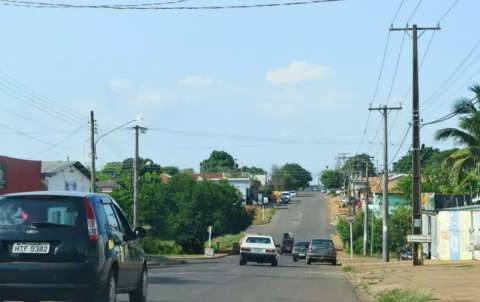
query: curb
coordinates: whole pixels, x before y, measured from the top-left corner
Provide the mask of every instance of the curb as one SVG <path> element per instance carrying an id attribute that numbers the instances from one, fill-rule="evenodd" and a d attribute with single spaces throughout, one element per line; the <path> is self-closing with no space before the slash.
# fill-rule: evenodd
<path id="1" fill-rule="evenodd" d="M 163 256 L 155 255 L 147 255 L 146 258 L 148 263 L 150 267 L 166 266 L 173 265 L 178 265 L 187 264 L 189 260 L 202 260 L 219 259 L 227 257 L 232 255 L 234 254 L 221 254 L 223 255 L 219 255 L 211 257 L 200 256 L 198 257 L 175 257 L 177 258 L 171 257 L 173 258 Z"/>

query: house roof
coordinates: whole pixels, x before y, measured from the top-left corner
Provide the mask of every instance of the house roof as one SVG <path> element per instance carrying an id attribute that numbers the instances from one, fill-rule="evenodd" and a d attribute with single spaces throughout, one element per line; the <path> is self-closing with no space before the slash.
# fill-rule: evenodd
<path id="1" fill-rule="evenodd" d="M 200 174 L 202 173 L 196 173 L 192 175 L 195 181 L 197 181 L 200 179 L 204 178 L 210 180 L 226 179 L 225 178 L 224 173 L 222 172 L 214 173 L 206 173 Z"/>
<path id="2" fill-rule="evenodd" d="M 90 172 L 81 162 L 77 161 L 73 162 L 74 161 L 42 161 L 41 164 L 41 174 L 44 176 L 51 176 L 56 174 L 67 169 L 71 169 L 69 168 L 74 167 L 77 169 L 89 179 L 91 175 Z"/>

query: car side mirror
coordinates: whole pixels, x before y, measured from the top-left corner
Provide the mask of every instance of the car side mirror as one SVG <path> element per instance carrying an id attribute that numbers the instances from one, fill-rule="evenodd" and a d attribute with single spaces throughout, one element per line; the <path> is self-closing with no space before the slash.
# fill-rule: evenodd
<path id="1" fill-rule="evenodd" d="M 142 227 L 138 227 L 136 228 L 135 228 L 134 232 L 136 235 L 138 239 L 142 239 L 146 237 L 146 230 Z"/>

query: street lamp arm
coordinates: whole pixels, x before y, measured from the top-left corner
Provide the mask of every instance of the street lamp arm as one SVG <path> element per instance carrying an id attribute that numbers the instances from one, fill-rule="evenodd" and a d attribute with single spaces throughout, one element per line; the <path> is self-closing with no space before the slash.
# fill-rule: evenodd
<path id="1" fill-rule="evenodd" d="M 134 122 L 138 121 L 138 119 L 134 119 L 120 125 L 106 132 L 101 135 L 96 139 L 95 144 L 96 145 L 100 139 L 115 131 L 128 125 Z"/>

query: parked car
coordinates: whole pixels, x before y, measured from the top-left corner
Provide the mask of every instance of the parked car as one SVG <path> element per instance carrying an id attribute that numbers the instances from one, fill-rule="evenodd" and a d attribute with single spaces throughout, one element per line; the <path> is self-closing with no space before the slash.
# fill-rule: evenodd
<path id="1" fill-rule="evenodd" d="M 292 254 L 293 261 L 297 263 L 298 259 L 304 259 L 306 258 L 306 254 L 309 244 L 309 242 L 301 241 L 303 242 L 296 242 L 293 249 Z"/>
<path id="2" fill-rule="evenodd" d="M 269 263 L 273 266 L 278 266 L 278 257 L 277 248 L 272 237 L 271 236 L 255 235 L 248 235 L 240 242 L 240 257 L 239 264 L 243 266 L 248 262 L 265 263 Z"/>
<path id="3" fill-rule="evenodd" d="M 295 191 L 290 191 L 290 196 L 291 198 L 295 198 L 297 196 L 297 192 Z"/>
<path id="4" fill-rule="evenodd" d="M 285 191 L 283 192 L 282 193 L 281 198 L 283 203 L 287 203 L 290 202 L 291 198 L 291 193 L 289 191 Z"/>
<path id="5" fill-rule="evenodd" d="M 292 233 L 284 233 L 283 236 L 280 248 L 280 252 L 281 254 L 286 253 L 290 253 L 293 251 L 294 243 L 294 239 Z"/>
<path id="6" fill-rule="evenodd" d="M 409 245 L 405 245 L 404 247 L 400 248 L 397 252 L 397 259 L 398 261 L 405 260 L 412 260 L 413 255 L 412 254 L 411 246 Z"/>
<path id="7" fill-rule="evenodd" d="M 56 192 L 33 192 L 7 195 L 0 197 L 0 300 L 22 300 L 29 301 L 52 300 L 74 300 L 104 302 L 116 301 L 116 293 L 129 293 L 130 302 L 147 302 L 147 280 L 148 270 L 144 252 L 139 244 L 139 239 L 145 236 L 145 231 L 142 227 L 132 230 L 124 213 L 116 202 L 109 195 L 92 193 Z"/>
<path id="8" fill-rule="evenodd" d="M 337 256 L 335 247 L 333 241 L 328 239 L 314 239 L 310 241 L 306 256 L 306 262 L 309 266 L 313 262 L 328 262 L 332 264 L 332 265 L 336 265 L 337 261 Z"/>

